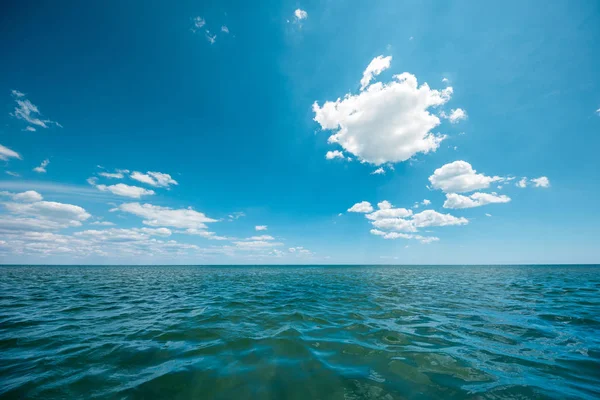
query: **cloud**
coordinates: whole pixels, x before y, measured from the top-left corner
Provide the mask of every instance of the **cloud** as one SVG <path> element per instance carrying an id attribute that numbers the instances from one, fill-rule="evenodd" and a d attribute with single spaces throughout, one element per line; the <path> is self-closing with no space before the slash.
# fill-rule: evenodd
<path id="1" fill-rule="evenodd" d="M 461 121 L 462 120 L 466 120 L 468 117 L 466 111 L 460 108 L 456 108 L 458 109 L 452 109 L 449 115 L 444 112 L 441 113 L 440 116 L 449 120 L 450 123 L 455 124 Z"/>
<path id="2" fill-rule="evenodd" d="M 16 152 L 0 144 L 0 160 L 6 161 L 10 158 L 22 159 L 20 155 Z"/>
<path id="3" fill-rule="evenodd" d="M 378 220 L 390 218 L 402 218 L 411 216 L 413 213 L 412 211 L 405 208 L 394 208 L 389 201 L 384 201 L 379 203 L 378 204 L 379 210 L 365 215 L 366 218 L 370 220 Z"/>
<path id="4" fill-rule="evenodd" d="M 206 22 L 203 17 L 197 16 L 193 18 L 193 24 L 192 31 L 195 32 L 203 27 L 206 23 Z"/>
<path id="5" fill-rule="evenodd" d="M 531 181 L 535 187 L 547 188 L 550 186 L 550 182 L 548 178 L 544 176 L 541 177 L 532 179 L 531 180 Z"/>
<path id="6" fill-rule="evenodd" d="M 209 30 L 206 30 L 205 35 L 206 39 L 208 40 L 211 45 L 215 43 L 216 41 L 217 36 L 215 33 L 213 36 Z"/>
<path id="7" fill-rule="evenodd" d="M 453 193 L 446 194 L 446 200 L 443 206 L 444 208 L 453 209 L 471 208 L 496 203 L 507 203 L 511 201 L 510 197 L 503 195 L 498 195 L 495 193 L 485 193 L 477 192 L 467 196 L 465 196 Z"/>
<path id="8" fill-rule="evenodd" d="M 24 192 L 19 193 L 1 192 L 0 191 L 0 195 L 5 196 L 11 197 L 14 201 L 25 202 L 34 202 L 43 200 L 42 195 L 37 192 L 32 190 L 29 190 Z"/>
<path id="9" fill-rule="evenodd" d="M 383 237 L 385 239 L 391 239 L 391 240 L 400 238 L 405 239 L 415 239 L 419 241 L 424 244 L 428 244 L 435 241 L 439 241 L 439 238 L 435 237 L 426 237 L 419 235 L 410 234 L 394 232 L 385 232 L 375 229 L 371 229 L 370 232 L 371 234 Z"/>
<path id="10" fill-rule="evenodd" d="M 362 201 L 362 202 L 354 204 L 352 207 L 347 210 L 348 212 L 363 213 L 369 213 L 373 211 L 373 207 L 370 203 L 366 201 Z"/>
<path id="11" fill-rule="evenodd" d="M 20 177 L 21 175 L 12 171 L 7 171 L 9 170 L 5 171 L 5 173 L 11 176 L 16 177 Z"/>
<path id="12" fill-rule="evenodd" d="M 424 199 L 421 204 L 425 206 L 430 205 L 431 203 L 431 201 L 427 199 Z"/>
<path id="13" fill-rule="evenodd" d="M 40 166 L 34 168 L 33 171 L 40 173 L 45 173 L 47 172 L 46 168 L 50 161 L 47 159 L 45 159 L 41 164 Z"/>
<path id="14" fill-rule="evenodd" d="M 468 219 L 461 217 L 456 217 L 452 215 L 439 213 L 433 210 L 426 210 L 414 215 L 412 210 L 404 208 L 394 208 L 390 202 L 384 200 L 378 204 L 379 210 L 364 215 L 374 228 L 370 233 L 388 239 L 396 239 L 400 238 L 409 239 L 416 239 L 424 243 L 429 243 L 440 239 L 433 237 L 426 237 L 416 234 L 420 228 L 438 227 L 456 225 L 463 225 L 468 224 Z M 358 209 L 364 203 L 370 206 L 369 202 L 362 202 L 355 205 Z"/>
<path id="15" fill-rule="evenodd" d="M 221 32 L 228 33 L 229 33 L 229 30 L 227 26 L 223 25 L 222 27 L 221 25 Z"/>
<path id="16" fill-rule="evenodd" d="M 363 76 L 360 82 L 361 84 L 360 91 L 364 90 L 369 84 L 373 78 L 377 76 L 382 72 L 390 68 L 391 64 L 392 57 L 390 56 L 384 57 L 380 55 L 374 58 L 369 64 L 363 73 Z"/>
<path id="17" fill-rule="evenodd" d="M 230 238 L 222 236 L 218 236 L 215 232 L 210 232 L 205 230 L 193 228 L 188 228 L 187 230 L 183 231 L 177 231 L 177 233 L 192 235 L 200 236 L 207 239 L 212 240 L 230 240 Z"/>
<path id="18" fill-rule="evenodd" d="M 48 119 L 44 120 L 40 119 L 41 115 L 37 106 L 32 103 L 27 99 L 24 99 L 24 94 L 18 91 L 14 90 L 11 93 L 15 99 L 17 106 L 10 115 L 18 119 L 23 120 L 30 124 L 43 128 L 48 128 L 52 124 L 62 127 L 59 123 Z M 36 129 L 32 127 L 34 131 Z"/>
<path id="19" fill-rule="evenodd" d="M 297 21 L 301 21 L 307 19 L 308 15 L 309 14 L 305 11 L 301 9 L 296 9 L 294 12 L 294 16 Z"/>
<path id="20" fill-rule="evenodd" d="M 13 202 L 6 202 L 2 203 L 5 209 L 12 215 L 6 216 L 0 216 L 0 231 L 25 230 L 54 230 L 69 227 L 76 227 L 81 225 L 81 223 L 92 216 L 83 208 L 75 205 L 56 202 L 43 201 L 41 195 L 34 191 L 27 191 L 22 193 L 14 194 L 3 192 L 2 194 L 12 197 Z"/>
<path id="21" fill-rule="evenodd" d="M 501 181 L 505 179 L 497 176 L 491 177 L 481 174 L 477 174 L 470 164 L 467 162 L 460 160 L 445 165 L 435 170 L 433 175 L 428 178 L 433 188 L 442 190 L 447 193 L 455 193 L 468 192 L 480 189 L 488 188 L 492 182 Z"/>
<path id="22" fill-rule="evenodd" d="M 145 225 L 154 226 L 165 226 L 186 229 L 206 229 L 206 223 L 218 222 L 217 220 L 207 217 L 204 213 L 198 212 L 190 208 L 184 209 L 174 209 L 167 207 L 157 206 L 150 204 L 141 204 L 136 202 L 122 204 L 110 211 L 120 211 L 132 214 L 142 218 Z"/>
<path id="23" fill-rule="evenodd" d="M 488 217 L 492 217 L 492 215 L 488 213 L 486 213 L 485 216 Z"/>
<path id="24" fill-rule="evenodd" d="M 337 158 L 345 159 L 345 158 L 344 154 L 340 151 L 336 150 L 332 151 L 329 151 L 327 152 L 325 157 L 327 160 L 331 160 Z"/>
<path id="25" fill-rule="evenodd" d="M 253 236 L 245 240 L 256 241 L 263 241 L 274 240 L 274 237 L 269 235 L 261 235 L 257 236 Z"/>
<path id="26" fill-rule="evenodd" d="M 111 179 L 122 179 L 124 176 L 123 172 L 116 172 L 112 173 L 106 172 L 101 172 L 97 174 L 103 177 Z"/>
<path id="27" fill-rule="evenodd" d="M 151 228 L 132 228 L 128 229 L 118 228 L 108 228 L 110 229 L 98 230 L 87 230 L 74 233 L 75 236 L 84 237 L 88 237 L 96 239 L 96 240 L 106 242 L 115 241 L 119 242 L 131 240 L 146 240 L 151 236 L 170 237 L 172 233 L 168 228 L 159 228 L 155 229 Z"/>
<path id="28" fill-rule="evenodd" d="M 259 226 L 255 226 L 255 230 L 258 231 L 266 231 L 268 227 L 265 225 L 257 225 Z"/>
<path id="29" fill-rule="evenodd" d="M 228 215 L 228 219 L 230 222 L 246 216 L 247 215 L 243 212 L 234 212 Z"/>
<path id="30" fill-rule="evenodd" d="M 385 174 L 385 170 L 381 167 L 378 168 L 372 172 L 371 171 L 371 175 L 374 175 Z"/>
<path id="31" fill-rule="evenodd" d="M 527 185 L 527 179 L 528 178 L 524 177 L 518 181 L 515 185 L 520 188 L 525 188 Z"/>
<path id="32" fill-rule="evenodd" d="M 443 79 L 442 77 L 442 81 L 443 83 L 447 83 L 450 81 L 448 79 L 444 77 Z"/>
<path id="33" fill-rule="evenodd" d="M 241 250 L 257 250 L 279 246 L 283 246 L 283 243 L 270 241 L 260 240 L 253 240 L 251 241 L 239 241 L 233 242 L 236 247 Z"/>
<path id="34" fill-rule="evenodd" d="M 429 111 L 430 107 L 437 107 L 449 101 L 452 94 L 452 88 L 448 87 L 440 91 L 431 89 L 426 83 L 419 86 L 416 77 L 408 72 L 394 76 L 390 83 L 374 83 L 356 95 L 350 93 L 334 101 L 326 101 L 321 108 L 317 102 L 313 103 L 314 120 L 325 130 L 335 131 L 328 139 L 328 143 L 337 143 L 347 152 L 357 156 L 360 161 L 378 165 L 405 161 L 419 153 L 428 153 L 436 150 L 445 136 L 430 132 L 440 124 L 440 119 Z"/>
<path id="35" fill-rule="evenodd" d="M 178 182 L 171 178 L 169 174 L 157 172 L 152 172 L 150 171 L 144 174 L 135 170 L 130 176 L 131 178 L 140 182 L 148 184 L 155 187 L 164 187 L 168 188 L 170 185 L 178 185 Z"/>
<path id="36" fill-rule="evenodd" d="M 468 220 L 463 217 L 456 217 L 449 214 L 442 214 L 437 212 L 433 210 L 426 210 L 412 216 L 412 221 L 414 226 L 418 228 L 431 227 L 436 227 L 454 225 L 463 225 L 468 224 Z"/>
<path id="37" fill-rule="evenodd" d="M 91 223 L 90 224 L 90 225 L 107 226 L 114 226 L 115 224 L 111 222 L 107 221 L 95 221 Z"/>
<path id="38" fill-rule="evenodd" d="M 94 185 L 101 191 L 107 191 L 119 196 L 139 199 L 142 196 L 153 195 L 156 193 L 152 190 L 148 190 L 140 187 L 127 185 L 122 183 L 108 186 L 102 184 L 98 185 Z"/>

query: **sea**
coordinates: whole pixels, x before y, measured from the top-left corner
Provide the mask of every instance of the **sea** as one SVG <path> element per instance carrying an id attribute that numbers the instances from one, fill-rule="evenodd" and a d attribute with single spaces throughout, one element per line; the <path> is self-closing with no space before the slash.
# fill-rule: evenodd
<path id="1" fill-rule="evenodd" d="M 0 399 L 438 399 L 600 399 L 600 266 L 586 265 L 484 266 L 0 266 Z"/>

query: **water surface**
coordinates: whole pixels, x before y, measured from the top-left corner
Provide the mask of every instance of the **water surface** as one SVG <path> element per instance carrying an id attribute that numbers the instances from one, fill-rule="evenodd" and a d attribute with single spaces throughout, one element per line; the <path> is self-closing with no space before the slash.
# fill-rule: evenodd
<path id="1" fill-rule="evenodd" d="M 507 266 L 271 267 L 178 267 L 134 266 L 110 267 L 0 266 L 0 398 L 233 399 L 455 399 L 600 398 L 600 266 Z"/>

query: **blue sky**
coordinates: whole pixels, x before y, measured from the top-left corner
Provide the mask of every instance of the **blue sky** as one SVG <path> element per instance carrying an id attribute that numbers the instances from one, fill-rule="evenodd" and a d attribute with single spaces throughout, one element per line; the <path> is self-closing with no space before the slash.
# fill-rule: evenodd
<path id="1" fill-rule="evenodd" d="M 162 2 L 93 4 L 74 2 L 27 4 L 12 1 L 3 7 L 0 76 L 0 258 L 3 263 L 159 264 L 450 263 L 600 263 L 600 214 L 596 206 L 600 190 L 600 86 L 596 75 L 600 69 L 600 5 L 595 1 L 471 2 L 412 1 L 344 2 L 340 1 L 270 2 Z"/>

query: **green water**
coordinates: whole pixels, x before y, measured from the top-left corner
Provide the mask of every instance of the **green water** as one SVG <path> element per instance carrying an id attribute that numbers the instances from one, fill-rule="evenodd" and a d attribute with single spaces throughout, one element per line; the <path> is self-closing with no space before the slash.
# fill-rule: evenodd
<path id="1" fill-rule="evenodd" d="M 0 398 L 233 399 L 477 399 L 600 398 L 600 266 L 579 266 L 271 267 L 133 267 L 7 267 L 0 267 Z"/>

